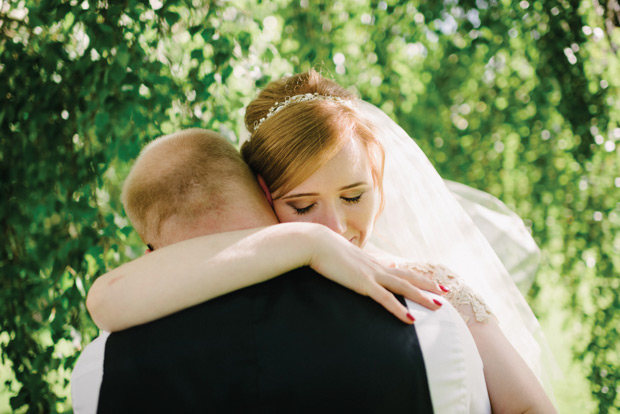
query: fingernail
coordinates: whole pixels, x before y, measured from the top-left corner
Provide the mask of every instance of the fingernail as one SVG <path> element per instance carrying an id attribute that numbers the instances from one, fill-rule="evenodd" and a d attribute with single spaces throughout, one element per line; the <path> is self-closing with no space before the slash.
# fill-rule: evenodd
<path id="1" fill-rule="evenodd" d="M 406 315 L 408 319 L 410 319 L 413 323 L 415 320 L 415 319 L 410 313 L 406 313 L 408 314 Z"/>
<path id="2" fill-rule="evenodd" d="M 436 299 L 433 299 L 433 301 L 436 305 L 441 306 L 443 305 L 443 303 Z"/>
<path id="3" fill-rule="evenodd" d="M 439 285 L 440 290 L 442 290 L 442 291 L 447 293 L 447 292 L 451 291 L 449 289 L 442 285 Z"/>

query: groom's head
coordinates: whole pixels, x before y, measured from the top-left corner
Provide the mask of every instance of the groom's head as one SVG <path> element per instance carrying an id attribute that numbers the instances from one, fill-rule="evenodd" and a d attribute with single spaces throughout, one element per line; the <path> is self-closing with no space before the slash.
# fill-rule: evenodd
<path id="1" fill-rule="evenodd" d="M 144 148 L 135 162 L 123 186 L 121 199 L 128 217 L 144 242 L 158 248 L 190 238 L 212 233 L 235 230 L 269 224 L 275 220 L 253 175 L 232 144 L 217 133 L 201 129 L 189 129 L 155 139 Z"/>

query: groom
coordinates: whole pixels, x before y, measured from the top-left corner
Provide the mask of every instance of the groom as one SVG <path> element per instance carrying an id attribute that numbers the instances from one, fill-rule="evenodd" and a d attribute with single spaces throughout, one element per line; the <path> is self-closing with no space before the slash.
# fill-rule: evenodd
<path id="1" fill-rule="evenodd" d="M 318 275 L 308 268 L 301 268 L 281 277 L 228 294 L 153 322 L 110 335 L 105 345 L 104 372 L 98 399 L 98 412 L 194 412 L 198 411 L 233 412 L 314 412 L 320 410 L 374 412 L 389 412 L 405 410 L 421 413 L 433 413 L 424 361 L 415 328 L 402 323 L 377 304 Z M 180 148 L 197 157 L 209 172 L 210 179 L 205 191 L 213 193 L 201 217 L 174 219 L 175 226 L 169 226 L 151 205 L 142 206 L 161 231 L 156 249 L 177 241 L 212 233 L 270 225 L 276 222 L 252 175 L 230 143 L 212 132 L 194 129 L 163 137 L 144 150 L 134 167 L 132 180 L 163 183 L 172 191 L 202 191 L 170 178 L 183 179 L 182 171 L 188 169 L 188 162 L 177 155 Z M 92 380 L 78 362 L 72 378 L 87 382 Z M 74 382 L 74 403 L 83 398 Z M 164 178 L 162 170 L 181 172 Z M 209 153 L 205 153 L 200 141 L 208 143 Z M 436 379 L 431 386 L 439 387 L 441 382 Z M 434 347 L 441 353 L 441 342 Z M 88 347 L 80 360 L 88 355 Z M 97 388 L 96 377 L 91 386 Z"/>

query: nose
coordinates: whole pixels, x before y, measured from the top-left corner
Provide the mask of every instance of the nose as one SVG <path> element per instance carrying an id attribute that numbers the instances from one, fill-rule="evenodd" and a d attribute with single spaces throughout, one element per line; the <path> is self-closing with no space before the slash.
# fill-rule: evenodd
<path id="1" fill-rule="evenodd" d="M 346 218 L 344 213 L 340 207 L 331 205 L 332 206 L 327 206 L 321 218 L 320 223 L 326 226 L 338 234 L 344 234 L 347 229 Z"/>

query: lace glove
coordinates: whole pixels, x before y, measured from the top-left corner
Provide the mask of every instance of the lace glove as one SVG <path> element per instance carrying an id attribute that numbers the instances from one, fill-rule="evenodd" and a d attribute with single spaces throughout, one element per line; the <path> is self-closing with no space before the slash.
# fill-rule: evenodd
<path id="1" fill-rule="evenodd" d="M 416 263 L 408 262 L 399 264 L 398 267 L 407 269 L 425 274 L 432 280 L 450 290 L 444 297 L 447 300 L 455 307 L 464 320 L 469 325 L 475 323 L 487 323 L 491 317 L 496 318 L 487 305 L 481 297 L 458 276 L 445 266 L 425 263 Z"/>

